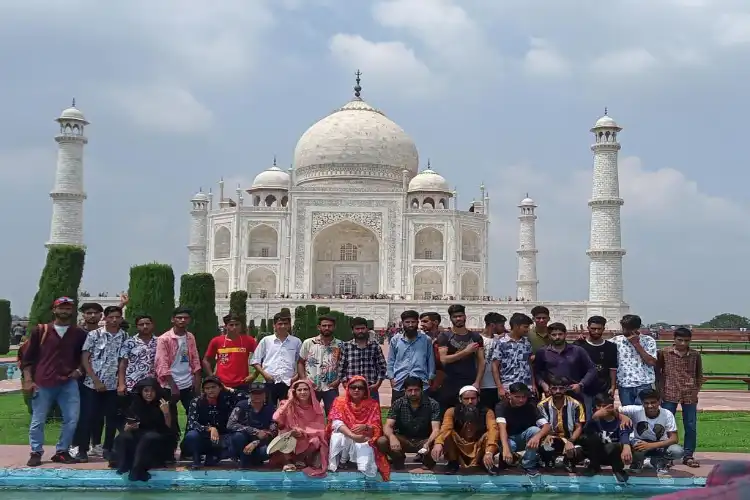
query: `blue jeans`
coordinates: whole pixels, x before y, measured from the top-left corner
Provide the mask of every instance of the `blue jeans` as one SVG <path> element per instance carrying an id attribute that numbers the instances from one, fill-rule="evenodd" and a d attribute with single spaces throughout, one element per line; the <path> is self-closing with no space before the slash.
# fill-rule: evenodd
<path id="1" fill-rule="evenodd" d="M 633 451 L 633 464 L 643 464 L 644 459 L 649 456 L 652 466 L 658 469 L 666 467 L 670 461 L 682 459 L 684 452 L 683 448 L 678 444 L 674 444 L 664 448 L 660 448 L 649 450 L 645 452 Z M 639 440 L 635 440 L 633 444 L 639 442 Z"/>
<path id="2" fill-rule="evenodd" d="M 185 451 L 192 457 L 193 465 L 199 465 L 201 461 L 201 456 L 205 454 L 207 463 L 217 462 L 224 458 L 228 458 L 231 453 L 231 436 L 227 435 L 221 435 L 218 443 L 213 443 L 207 431 L 190 430 L 186 434 L 182 444 Z"/>
<path id="3" fill-rule="evenodd" d="M 526 470 L 536 469 L 538 466 L 538 450 L 536 449 L 532 450 L 526 449 L 526 443 L 536 434 L 540 432 L 540 428 L 533 426 L 518 434 L 514 435 L 508 437 L 509 442 L 512 452 L 524 451 L 521 463 L 522 468 Z"/>
<path id="4" fill-rule="evenodd" d="M 681 404 L 683 428 L 684 432 L 684 458 L 692 458 L 696 449 L 697 443 L 697 404 L 685 404 Z M 664 401 L 660 404 L 662 408 L 669 411 L 676 416 L 678 403 Z"/>
<path id="5" fill-rule="evenodd" d="M 40 387 L 36 389 L 31 399 L 32 415 L 29 431 L 29 439 L 32 452 L 43 453 L 44 433 L 44 428 L 49 411 L 55 403 L 60 407 L 63 419 L 60 437 L 56 445 L 56 452 L 67 452 L 73 440 L 80 414 L 80 397 L 78 381 L 72 379 L 57 386 L 51 387 Z"/>
<path id="6" fill-rule="evenodd" d="M 246 454 L 242 451 L 247 445 L 258 440 L 258 436 L 250 436 L 243 432 L 236 432 L 231 435 L 231 451 L 233 458 L 238 458 L 241 467 L 245 468 L 253 466 L 259 466 L 269 459 L 267 448 L 268 441 L 258 445 L 250 455 Z"/>
<path id="7" fill-rule="evenodd" d="M 639 397 L 640 392 L 644 390 L 648 390 L 653 389 L 653 384 L 644 384 L 639 386 L 631 387 L 624 387 L 618 386 L 618 393 L 620 401 L 622 406 L 637 405 L 643 404 Z"/>

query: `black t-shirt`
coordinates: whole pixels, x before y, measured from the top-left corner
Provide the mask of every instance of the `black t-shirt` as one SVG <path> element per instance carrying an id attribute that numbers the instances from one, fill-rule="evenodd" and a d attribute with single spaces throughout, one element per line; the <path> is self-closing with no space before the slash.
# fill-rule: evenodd
<path id="1" fill-rule="evenodd" d="M 599 393 L 608 391 L 611 386 L 610 370 L 618 368 L 618 358 L 617 347 L 614 343 L 606 341 L 599 345 L 593 345 L 586 340 L 579 340 L 574 343 L 583 348 L 589 355 L 597 370 L 597 379 L 598 383 L 596 387 L 589 388 L 585 388 L 585 392 L 590 395 L 595 395 Z"/>
<path id="2" fill-rule="evenodd" d="M 496 419 L 505 423 L 508 436 L 518 435 L 530 427 L 537 426 L 541 427 L 538 423 L 539 420 L 546 420 L 541 410 L 533 402 L 529 401 L 524 405 L 519 407 L 513 407 L 507 401 L 502 401 L 496 405 L 495 410 Z"/>
<path id="3" fill-rule="evenodd" d="M 444 386 L 458 387 L 471 384 L 476 380 L 477 370 L 476 356 L 473 355 L 443 366 L 445 374 Z M 478 343 L 480 346 L 480 351 L 483 347 L 483 339 L 482 335 L 476 332 L 470 332 L 465 335 L 458 335 L 452 332 L 443 332 L 438 337 L 436 341 L 439 348 L 447 347 L 449 356 L 463 350 L 471 343 Z"/>

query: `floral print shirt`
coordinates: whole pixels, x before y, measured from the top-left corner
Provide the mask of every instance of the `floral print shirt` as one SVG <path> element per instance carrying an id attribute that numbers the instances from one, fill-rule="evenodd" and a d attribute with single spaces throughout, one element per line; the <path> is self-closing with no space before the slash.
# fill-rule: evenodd
<path id="1" fill-rule="evenodd" d="M 127 338 L 123 344 L 119 354 L 120 359 L 127 359 L 128 363 L 125 375 L 127 389 L 130 393 L 138 382 L 148 377 L 155 377 L 155 358 L 157 342 L 156 337 L 152 336 L 148 342 L 144 342 L 138 335 Z"/>
<path id="2" fill-rule="evenodd" d="M 504 388 L 507 389 L 511 384 L 521 382 L 531 387 L 532 373 L 530 359 L 533 349 L 532 345 L 528 338 L 524 336 L 517 340 L 510 337 L 511 336 L 507 334 L 493 342 L 492 361 L 498 360 L 500 364 L 500 378 Z"/>
<path id="3" fill-rule="evenodd" d="M 617 346 L 618 360 L 617 381 L 618 387 L 632 388 L 655 383 L 655 372 L 653 367 L 646 364 L 628 338 L 623 335 L 617 335 L 610 340 Z M 648 335 L 643 334 L 639 336 L 639 341 L 641 345 L 647 353 L 655 358 L 657 357 L 657 345 L 655 339 Z"/>
<path id="4" fill-rule="evenodd" d="M 326 391 L 330 389 L 329 385 L 338 378 L 339 361 L 341 357 L 341 340 L 333 338 L 329 345 L 324 344 L 319 336 L 314 338 L 306 339 L 302 344 L 299 355 L 301 359 L 305 360 L 305 368 L 307 376 L 313 383 L 317 391 Z"/>
<path id="5" fill-rule="evenodd" d="M 113 391 L 117 389 L 120 351 L 127 335 L 124 331 L 120 330 L 116 333 L 108 333 L 105 328 L 101 327 L 88 333 L 87 337 L 82 349 L 84 353 L 86 352 L 90 353 L 90 363 L 94 372 L 99 379 L 105 386 L 107 391 Z M 94 389 L 93 379 L 87 375 L 84 381 L 84 385 L 89 388 Z"/>

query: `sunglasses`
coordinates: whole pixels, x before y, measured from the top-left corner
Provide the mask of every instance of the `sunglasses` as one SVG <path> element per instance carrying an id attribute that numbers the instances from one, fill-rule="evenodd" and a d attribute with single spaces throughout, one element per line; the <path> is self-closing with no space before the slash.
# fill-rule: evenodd
<path id="1" fill-rule="evenodd" d="M 361 391 L 365 391 L 367 389 L 363 386 L 359 385 L 354 385 L 356 386 L 350 386 L 350 389 L 353 390 Z"/>

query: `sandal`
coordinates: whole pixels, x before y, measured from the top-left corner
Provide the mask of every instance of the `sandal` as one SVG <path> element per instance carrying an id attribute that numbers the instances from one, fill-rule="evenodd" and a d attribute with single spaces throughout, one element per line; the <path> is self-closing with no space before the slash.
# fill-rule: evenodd
<path id="1" fill-rule="evenodd" d="M 283 472 L 296 472 L 297 468 L 295 464 L 286 464 L 282 469 Z"/>
<path id="2" fill-rule="evenodd" d="M 692 457 L 687 457 L 685 458 L 684 458 L 682 463 L 687 466 L 691 468 L 699 468 L 700 466 L 700 462 Z"/>

